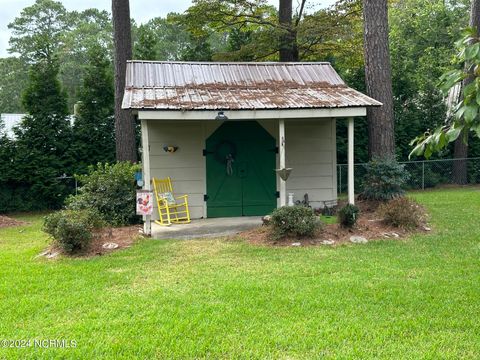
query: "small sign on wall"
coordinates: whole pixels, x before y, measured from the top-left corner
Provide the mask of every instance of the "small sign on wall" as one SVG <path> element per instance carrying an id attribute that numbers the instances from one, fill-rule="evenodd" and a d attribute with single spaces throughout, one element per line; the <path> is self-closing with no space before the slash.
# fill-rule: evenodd
<path id="1" fill-rule="evenodd" d="M 152 192 L 148 190 L 137 190 L 136 197 L 136 211 L 137 215 L 141 215 L 145 216 L 147 215 L 151 215 L 153 211 L 153 192 Z"/>

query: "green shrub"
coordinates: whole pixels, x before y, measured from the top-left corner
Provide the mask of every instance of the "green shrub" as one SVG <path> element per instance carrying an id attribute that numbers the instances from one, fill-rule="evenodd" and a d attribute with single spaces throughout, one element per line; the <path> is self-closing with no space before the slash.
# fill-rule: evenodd
<path id="1" fill-rule="evenodd" d="M 100 227 L 104 225 L 100 215 L 96 211 L 90 210 L 62 210 L 45 217 L 44 224 L 44 231 L 49 234 L 63 251 L 69 254 L 77 253 L 88 249 L 92 238 L 92 229 Z"/>
<path id="2" fill-rule="evenodd" d="M 314 235 L 317 229 L 321 228 L 321 223 L 319 217 L 316 216 L 311 208 L 300 206 L 286 206 L 273 210 L 271 220 L 274 238 L 279 239 L 287 236 L 302 237 L 309 237 Z"/>
<path id="3" fill-rule="evenodd" d="M 413 200 L 405 197 L 404 197 L 391 200 L 383 204 L 378 208 L 377 212 L 383 219 L 384 223 L 392 226 L 411 230 L 419 227 L 426 218 L 426 213 L 423 207 Z"/>
<path id="4" fill-rule="evenodd" d="M 90 209 L 94 209 L 100 213 L 104 220 L 111 225 L 116 226 L 120 226 L 138 223 L 140 219 L 136 214 L 136 207 L 135 203 L 136 193 L 136 187 L 134 177 L 135 172 L 140 169 L 139 165 L 135 165 L 128 162 L 120 162 L 115 164 L 103 164 L 99 163 L 96 167 L 89 167 L 89 175 L 78 176 L 78 179 L 82 185 L 79 189 L 78 195 L 71 196 L 67 201 L 67 208 L 73 210 Z"/>
<path id="5" fill-rule="evenodd" d="M 377 157 L 367 164 L 366 169 L 366 173 L 363 180 L 363 191 L 359 198 L 370 200 L 376 200 L 385 201 L 405 195 L 404 188 L 409 177 L 404 165 L 399 164 L 394 157 Z"/>
<path id="6" fill-rule="evenodd" d="M 351 204 L 347 204 L 338 211 L 338 220 L 341 225 L 341 226 L 350 228 L 354 226 L 356 224 L 360 210 L 357 206 Z"/>

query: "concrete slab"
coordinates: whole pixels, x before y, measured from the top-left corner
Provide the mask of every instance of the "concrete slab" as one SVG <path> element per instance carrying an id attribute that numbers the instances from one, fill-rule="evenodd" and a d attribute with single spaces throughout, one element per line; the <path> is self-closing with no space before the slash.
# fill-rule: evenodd
<path id="1" fill-rule="evenodd" d="M 262 223 L 261 217 L 257 216 L 253 217 L 218 218 L 193 220 L 190 224 L 173 224 L 169 226 L 161 226 L 152 222 L 152 238 L 157 239 L 184 239 L 218 237 L 233 235 L 240 232 L 260 226 Z"/>

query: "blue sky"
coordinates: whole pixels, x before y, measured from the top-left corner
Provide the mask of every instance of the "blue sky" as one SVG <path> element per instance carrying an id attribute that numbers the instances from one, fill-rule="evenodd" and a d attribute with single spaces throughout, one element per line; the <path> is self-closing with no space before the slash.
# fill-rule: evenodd
<path id="1" fill-rule="evenodd" d="M 130 0 L 131 16 L 139 23 L 143 23 L 154 17 L 163 16 L 170 12 L 184 12 L 189 6 L 192 0 Z M 33 4 L 36 0 L 0 0 L 0 57 L 8 56 L 8 41 L 10 34 L 7 25 L 15 19 L 20 13 L 22 9 Z M 110 11 L 111 5 L 111 0 L 63 0 L 61 1 L 68 10 L 82 10 L 88 8 L 97 8 Z M 308 0 L 309 6 L 324 7 L 333 4 L 336 0 Z M 276 5 L 279 0 L 269 0 L 270 3 Z"/>

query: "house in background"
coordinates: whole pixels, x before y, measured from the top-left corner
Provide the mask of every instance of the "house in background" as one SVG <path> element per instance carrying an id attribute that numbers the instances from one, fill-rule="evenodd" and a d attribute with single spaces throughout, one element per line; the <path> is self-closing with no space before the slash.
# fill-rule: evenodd
<path id="1" fill-rule="evenodd" d="M 0 124 L 4 124 L 4 128 L 0 130 L 0 135 L 3 131 L 8 138 L 12 140 L 16 138 L 13 129 L 14 127 L 19 126 L 23 118 L 28 114 L 16 114 L 4 113 L 0 115 Z M 75 125 L 74 124 L 75 116 L 70 114 L 67 118 L 70 122 L 71 126 Z"/>
<path id="2" fill-rule="evenodd" d="M 141 122 L 142 138 L 142 161 L 146 190 L 151 188 L 149 179 L 171 177 L 176 194 L 188 194 L 192 218 L 202 218 L 265 215 L 275 208 L 286 204 L 288 193 L 294 193 L 295 200 L 301 200 L 307 193 L 312 207 L 322 207 L 325 201 L 337 200 L 336 161 L 336 119 L 349 119 L 349 201 L 353 203 L 353 118 L 365 116 L 367 107 L 383 105 L 377 101 L 347 86 L 329 63 L 200 63 L 131 61 L 127 63 L 126 86 L 123 102 L 123 109 L 132 109 Z M 274 170 L 291 168 L 292 172 L 287 181 L 282 180 Z M 167 151 L 175 147 L 175 152 Z"/>
<path id="3" fill-rule="evenodd" d="M 13 130 L 14 127 L 20 125 L 21 122 L 23 118 L 26 114 L 14 114 L 4 113 L 0 115 L 0 123 L 3 124 L 4 128 L 0 130 L 0 132 L 4 132 L 9 139 L 14 139 L 15 137 Z"/>

